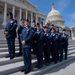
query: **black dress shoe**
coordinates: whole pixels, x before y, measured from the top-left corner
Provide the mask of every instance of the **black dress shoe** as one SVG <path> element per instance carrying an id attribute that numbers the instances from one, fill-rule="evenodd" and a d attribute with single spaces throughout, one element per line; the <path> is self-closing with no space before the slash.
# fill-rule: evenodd
<path id="1" fill-rule="evenodd" d="M 61 62 L 64 60 L 59 60 Z"/>
<path id="2" fill-rule="evenodd" d="M 54 64 L 57 64 L 57 62 L 54 62 Z"/>
<path id="3" fill-rule="evenodd" d="M 5 58 L 9 58 L 10 56 L 11 55 L 7 55 L 6 57 L 5 55 Z"/>
<path id="4" fill-rule="evenodd" d="M 38 68 L 38 65 L 36 65 L 35 68 Z"/>
<path id="5" fill-rule="evenodd" d="M 11 56 L 10 59 L 12 59 L 16 56 Z"/>
<path id="6" fill-rule="evenodd" d="M 51 63 L 46 63 L 46 66 L 49 66 L 50 64 Z"/>
<path id="7" fill-rule="evenodd" d="M 22 68 L 21 71 L 21 72 L 25 72 L 26 69 Z"/>
<path id="8" fill-rule="evenodd" d="M 67 58 L 64 59 L 67 60 Z"/>
<path id="9" fill-rule="evenodd" d="M 42 65 L 40 66 L 36 67 L 39 69 L 43 67 Z"/>
<path id="10" fill-rule="evenodd" d="M 25 71 L 24 74 L 26 74 L 30 73 L 30 71 Z"/>
<path id="11" fill-rule="evenodd" d="M 22 55 L 23 54 L 19 53 L 18 52 L 17 57 L 22 56 Z"/>

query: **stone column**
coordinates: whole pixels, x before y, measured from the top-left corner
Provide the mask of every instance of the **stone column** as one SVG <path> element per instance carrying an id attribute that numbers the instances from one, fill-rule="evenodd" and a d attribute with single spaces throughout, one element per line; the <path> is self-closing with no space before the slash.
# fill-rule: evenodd
<path id="1" fill-rule="evenodd" d="M 4 8 L 4 17 L 3 26 L 7 25 L 6 24 L 7 18 L 7 3 L 5 3 Z"/>
<path id="2" fill-rule="evenodd" d="M 15 19 L 15 7 L 14 5 L 12 11 L 13 15 L 13 19 Z"/>
<path id="3" fill-rule="evenodd" d="M 32 26 L 33 17 L 33 13 L 31 11 L 31 24 Z"/>
<path id="4" fill-rule="evenodd" d="M 28 19 L 28 11 L 26 9 L 26 19 Z"/>
<path id="5" fill-rule="evenodd" d="M 20 8 L 19 14 L 20 12 L 19 23 L 21 24 L 22 13 L 22 9 Z"/>
<path id="6" fill-rule="evenodd" d="M 71 28 L 71 39 L 73 39 L 73 30 Z"/>
<path id="7" fill-rule="evenodd" d="M 38 17 L 36 13 L 36 24 L 38 21 Z"/>

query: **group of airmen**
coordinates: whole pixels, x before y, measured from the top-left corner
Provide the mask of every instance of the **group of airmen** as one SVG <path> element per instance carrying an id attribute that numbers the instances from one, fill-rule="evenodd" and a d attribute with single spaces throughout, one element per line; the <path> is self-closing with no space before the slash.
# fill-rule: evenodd
<path id="1" fill-rule="evenodd" d="M 43 67 L 43 63 L 44 64 L 47 66 L 49 66 L 51 62 L 54 62 L 55 65 L 58 61 L 62 62 L 64 58 L 66 60 L 67 60 L 68 44 L 68 34 L 66 34 L 66 29 L 63 29 L 61 33 L 59 30 L 59 27 L 56 27 L 52 24 L 46 23 L 48 24 L 44 25 L 43 22 L 39 23 L 36 24 L 36 22 L 34 19 L 31 26 L 30 23 L 31 22 L 27 19 L 23 19 L 22 17 L 21 22 L 23 24 L 19 25 L 17 24 L 17 20 L 13 19 L 13 14 L 10 12 L 8 15 L 9 19 L 11 19 L 7 22 L 4 32 L 5 36 L 7 41 L 9 54 L 7 57 L 11 57 L 9 58 L 12 59 L 15 57 L 15 39 L 17 36 L 18 33 L 19 49 L 19 55 L 23 55 L 24 65 L 24 66 L 21 71 L 21 72 L 25 72 L 23 73 L 28 74 L 31 70 L 31 52 L 36 55 L 37 59 L 37 65 L 34 67 L 39 69 Z M 65 57 L 64 55 L 63 51 L 64 53 L 65 51 Z M 44 60 L 43 62 L 43 58 L 44 56 Z M 17 29 L 18 26 L 18 31 Z"/>

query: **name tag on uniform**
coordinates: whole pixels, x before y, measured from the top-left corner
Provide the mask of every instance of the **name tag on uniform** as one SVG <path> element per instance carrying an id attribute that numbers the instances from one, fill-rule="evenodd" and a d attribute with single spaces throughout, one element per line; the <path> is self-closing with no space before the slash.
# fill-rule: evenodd
<path id="1" fill-rule="evenodd" d="M 37 34 L 40 34 L 40 32 L 37 32 Z"/>
<path id="2" fill-rule="evenodd" d="M 30 29 L 27 29 L 27 33 L 29 30 Z"/>
<path id="3" fill-rule="evenodd" d="M 55 34 L 52 35 L 55 36 Z"/>
<path id="4" fill-rule="evenodd" d="M 56 40 L 58 38 L 56 35 Z"/>
<path id="5" fill-rule="evenodd" d="M 10 21 L 10 22 L 12 26 L 13 21 Z"/>

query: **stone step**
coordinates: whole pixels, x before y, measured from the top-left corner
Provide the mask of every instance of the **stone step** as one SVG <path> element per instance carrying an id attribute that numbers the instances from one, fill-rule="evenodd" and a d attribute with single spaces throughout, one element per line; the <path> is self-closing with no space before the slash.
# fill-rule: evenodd
<path id="1" fill-rule="evenodd" d="M 7 44 L 0 44 L 0 53 L 2 50 L 3 52 L 6 51 L 8 50 Z M 15 44 L 15 49 L 17 47 L 19 50 L 19 44 Z M 69 45 L 68 48 L 73 47 L 75 47 L 75 45 Z M 3 50 L 4 50 L 5 51 L 3 51 Z"/>
<path id="2" fill-rule="evenodd" d="M 0 44 L 0 48 L 5 48 L 9 46 L 6 44 Z M 20 44 L 16 44 L 14 45 L 18 47 L 19 45 Z"/>
<path id="3" fill-rule="evenodd" d="M 2 52 L 4 53 L 1 52 L 0 54 L 0 58 L 6 57 L 8 54 L 8 52 Z M 19 50 L 17 48 L 16 52 L 17 50 L 16 57 L 18 54 Z M 69 50 L 74 50 L 75 48 L 71 49 Z"/>
<path id="4" fill-rule="evenodd" d="M 7 41 L 5 40 L 0 40 L 0 44 L 7 44 Z M 15 40 L 15 43 L 18 43 L 18 40 Z"/>
<path id="5" fill-rule="evenodd" d="M 74 57 L 72 58 L 73 57 L 67 59 L 69 60 L 65 61 L 64 61 L 60 63 L 54 64 L 52 63 L 51 65 L 47 66 L 42 66 L 44 67 L 38 70 L 33 70 L 28 74 L 26 75 L 45 75 L 43 74 L 47 75 L 44 73 L 47 73 L 49 70 L 49 72 L 54 69 L 69 62 L 75 59 Z M 19 71 L 17 72 L 9 74 L 11 75 L 25 75 L 25 74 Z M 48 75 L 49 75 L 49 74 L 48 73 Z"/>
<path id="6" fill-rule="evenodd" d="M 20 72 L 21 73 L 20 71 L 23 66 L 23 61 L 20 61 L 20 62 L 8 64 L 9 65 L 0 66 L 0 75 L 6 75 L 4 74 L 9 75 L 9 74 L 13 75 L 17 72 Z M 49 65 L 51 66 L 47 66 L 43 65 L 44 66 L 40 69 L 38 69 L 34 68 L 36 64 L 36 61 L 38 60 L 32 60 L 32 71 L 27 75 L 43 75 L 38 73 L 40 73 L 44 70 L 45 70 L 51 67 L 51 69 L 56 67 L 57 64 L 59 66 L 58 64 L 61 64 L 59 63 L 58 63 L 55 65 L 53 62 Z M 73 61 L 74 57 L 68 57 L 69 62 L 71 58 Z M 60 62 L 63 63 L 67 61 L 62 61 L 64 62 Z M 22 74 L 23 74 L 24 73 L 22 73 Z"/>
<path id="7" fill-rule="evenodd" d="M 23 61 L 20 61 L 20 62 L 8 64 L 6 65 L 0 66 L 0 75 L 6 75 L 4 74 L 8 75 L 15 72 L 20 71 L 23 66 Z M 33 66 L 32 64 L 32 68 L 36 63 L 37 60 L 32 60 Z"/>
<path id="8" fill-rule="evenodd" d="M 18 62 L 23 61 L 22 55 L 21 57 L 16 57 L 12 60 L 11 60 L 8 58 L 0 58 L 0 65 L 4 65 L 12 63 L 14 63 Z M 73 55 L 71 54 L 75 54 L 75 50 L 70 51 L 68 52 L 68 56 L 72 55 L 71 56 Z M 36 59 L 36 55 L 33 55 L 32 53 L 32 59 Z"/>
<path id="9" fill-rule="evenodd" d="M 0 48 L 4 47 L 2 48 L 7 47 L 9 46 L 6 44 L 0 44 Z M 67 47 L 74 47 L 75 45 L 70 45 Z M 18 43 L 16 44 L 15 45 L 15 46 L 19 46 L 19 43 Z"/>
<path id="10" fill-rule="evenodd" d="M 8 55 L 8 48 L 0 48 L 0 58 L 2 58 Z M 75 47 L 72 47 L 68 48 L 68 50 L 74 50 L 75 48 Z M 14 51 L 19 52 L 19 47 L 16 47 L 16 50 Z M 18 54 L 17 52 L 16 56 Z M 33 51 L 33 50 L 32 49 L 32 51 Z"/>
<path id="11" fill-rule="evenodd" d="M 2 48 L 0 48 L 0 52 L 1 50 L 0 54 L 1 58 L 0 56 L 0 75 L 24 75 L 24 74 L 20 72 L 20 71 L 23 66 L 23 60 L 22 56 L 20 57 L 16 57 L 12 60 L 11 60 L 8 58 L 4 58 L 6 54 L 7 55 L 8 54 L 7 50 L 9 49 L 6 47 Z M 43 68 L 39 69 L 34 68 L 36 64 L 37 59 L 36 61 L 36 55 L 32 55 L 32 71 L 27 75 L 42 75 L 47 72 L 47 71 L 55 68 L 56 67 L 62 66 L 61 65 L 66 63 L 70 61 L 75 59 L 75 49 L 74 44 L 72 45 L 73 44 L 69 45 L 69 46 L 68 50 L 69 48 L 68 53 L 68 60 L 66 61 L 60 62 L 56 64 L 55 64 L 52 62 L 49 66 L 45 66 L 44 64 Z M 18 47 L 16 47 L 16 53 L 18 53 Z M 3 51 L 2 52 L 2 50 L 3 50 Z"/>

